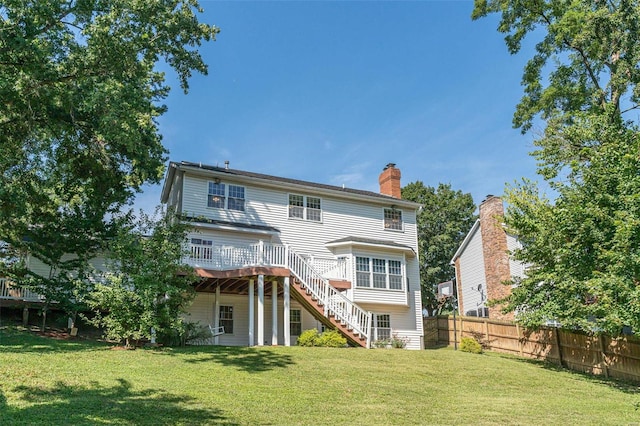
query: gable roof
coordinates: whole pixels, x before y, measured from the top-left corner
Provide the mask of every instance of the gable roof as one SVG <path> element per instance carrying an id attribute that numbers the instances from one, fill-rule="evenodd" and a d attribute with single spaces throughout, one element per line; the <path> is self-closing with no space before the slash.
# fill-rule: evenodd
<path id="1" fill-rule="evenodd" d="M 233 177 L 242 181 L 259 183 L 265 186 L 303 190 L 305 189 L 341 197 L 365 199 L 409 208 L 418 209 L 421 204 L 370 191 L 361 190 L 325 184 L 306 181 L 239 170 L 184 161 L 179 162 L 170 162 L 162 191 L 161 201 L 165 203 L 168 198 L 171 183 L 177 170 L 183 170 L 220 178 L 229 177 Z"/>
<path id="2" fill-rule="evenodd" d="M 450 262 L 450 265 L 454 265 L 457 258 L 460 257 L 473 237 L 473 236 L 480 226 L 480 221 L 478 218 L 471 229 L 465 237 L 459 248 L 457 250 Z"/>

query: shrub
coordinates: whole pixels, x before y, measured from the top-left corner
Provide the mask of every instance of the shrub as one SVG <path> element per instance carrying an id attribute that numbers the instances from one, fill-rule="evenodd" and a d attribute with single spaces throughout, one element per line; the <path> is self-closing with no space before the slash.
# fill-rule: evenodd
<path id="1" fill-rule="evenodd" d="M 303 331 L 297 340 L 297 345 L 300 346 L 308 346 L 306 347 L 316 346 L 316 342 L 319 337 L 319 332 L 315 329 L 310 329 Z"/>
<path id="2" fill-rule="evenodd" d="M 390 347 L 389 346 L 391 345 L 391 340 L 389 339 L 381 339 L 377 340 L 372 343 L 375 348 L 380 348 L 378 349 Z"/>
<path id="3" fill-rule="evenodd" d="M 479 354 L 483 352 L 481 344 L 473 338 L 469 337 L 463 337 L 461 340 L 460 349 L 461 351 Z"/>
<path id="4" fill-rule="evenodd" d="M 316 346 L 329 347 L 342 347 L 346 346 L 347 342 L 346 338 L 341 335 L 338 331 L 334 330 L 327 330 L 318 337 L 316 341 Z"/>
<path id="5" fill-rule="evenodd" d="M 322 347 L 345 347 L 348 341 L 336 330 L 327 330 L 321 334 L 315 329 L 309 329 L 302 332 L 297 341 L 297 346 L 305 346 L 309 347 L 313 346 Z"/>
<path id="6" fill-rule="evenodd" d="M 396 333 L 394 333 L 391 340 L 391 347 L 393 348 L 404 349 L 408 343 L 409 339 L 405 337 L 401 337 Z"/>

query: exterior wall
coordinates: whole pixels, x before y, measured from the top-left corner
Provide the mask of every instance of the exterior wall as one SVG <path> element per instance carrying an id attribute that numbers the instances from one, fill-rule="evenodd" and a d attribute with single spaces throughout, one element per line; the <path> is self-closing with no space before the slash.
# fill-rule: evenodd
<path id="1" fill-rule="evenodd" d="M 402 211 L 404 227 L 404 231 L 385 230 L 383 225 L 384 205 L 373 205 L 357 201 L 347 201 L 342 199 L 320 196 L 322 205 L 322 222 L 315 222 L 288 218 L 288 200 L 289 192 L 251 186 L 239 181 L 226 180 L 222 182 L 245 186 L 245 212 L 239 212 L 207 207 L 208 180 L 197 176 L 184 175 L 183 213 L 187 215 L 244 224 L 270 226 L 280 230 L 280 236 L 274 241 L 291 245 L 297 252 L 322 256 L 333 256 L 332 252 L 323 245 L 328 242 L 349 236 L 391 241 L 411 247 L 417 252 L 417 233 L 415 212 L 407 209 Z M 303 195 L 318 196 L 312 192 L 291 192 Z"/>
<path id="2" fill-rule="evenodd" d="M 208 182 L 214 180 L 198 175 L 186 173 L 182 180 L 182 211 L 184 215 L 241 224 L 273 227 L 280 232 L 270 235 L 251 230 L 235 231 L 226 231 L 201 227 L 192 233 L 189 237 L 213 239 L 215 245 L 248 244 L 263 241 L 290 245 L 298 254 L 322 257 L 351 256 L 351 267 L 355 268 L 355 255 L 375 255 L 389 259 L 404 260 L 405 287 L 402 291 L 386 290 L 371 290 L 357 289 L 354 284 L 345 294 L 360 305 L 375 306 L 376 310 L 393 310 L 397 323 L 404 324 L 398 330 L 404 330 L 419 349 L 422 332 L 419 267 L 417 256 L 406 257 L 400 249 L 362 250 L 355 247 L 346 250 L 342 247 L 333 249 L 327 248 L 326 243 L 352 236 L 366 239 L 387 241 L 409 247 L 417 254 L 416 210 L 396 207 L 402 211 L 403 231 L 384 229 L 384 209 L 391 207 L 393 200 L 369 202 L 316 193 L 311 189 L 298 191 L 268 187 L 255 182 L 248 183 L 233 176 L 222 179 L 222 183 L 243 186 L 245 190 L 245 212 L 207 207 Z M 289 193 L 321 198 L 322 221 L 318 222 L 289 218 Z M 247 337 L 220 336 L 219 344 L 247 344 Z M 271 327 L 269 319 L 265 336 L 271 343 Z M 236 312 L 243 317 L 248 317 L 248 310 Z M 270 308 L 265 306 L 265 315 L 271 315 Z M 211 320 L 203 314 L 198 314 L 202 320 Z M 248 324 L 242 324 L 243 329 L 248 329 Z M 304 323 L 303 329 L 309 328 Z"/>
<path id="3" fill-rule="evenodd" d="M 232 334 L 223 334 L 218 337 L 218 344 L 232 346 L 247 346 L 249 342 L 249 299 L 247 295 L 220 294 L 220 305 L 228 305 L 233 306 L 233 325 L 234 329 Z M 199 322 L 202 326 L 215 325 L 215 293 L 198 293 L 188 311 L 185 320 Z M 264 345 L 271 345 L 272 339 L 272 296 L 265 296 L 264 309 Z M 320 329 L 321 324 L 294 299 L 290 299 L 290 309 L 301 309 L 302 331 L 309 329 Z M 277 320 L 278 326 L 278 345 L 284 345 L 284 320 L 283 299 L 279 298 L 277 302 L 278 316 Z M 257 308 L 258 307 L 257 290 L 254 296 L 254 340 L 257 345 L 258 327 Z M 298 337 L 291 335 L 291 345 L 295 345 Z M 271 286 L 271 282 L 265 282 L 265 287 Z M 213 338 L 207 343 L 213 343 Z"/>
<path id="4" fill-rule="evenodd" d="M 522 278 L 525 276 L 525 265 L 521 262 L 516 260 L 509 256 L 509 266 L 511 277 Z M 517 238 L 507 233 L 507 246 L 510 253 L 522 247 L 521 243 L 517 239 Z"/>
<path id="5" fill-rule="evenodd" d="M 456 268 L 459 303 L 459 311 L 464 316 L 468 311 L 486 307 L 482 295 L 487 295 L 487 283 L 485 275 L 485 263 L 481 233 L 478 227 L 471 237 L 465 249 L 458 259 Z M 481 286 L 481 291 L 478 291 L 478 286 Z"/>
<path id="6" fill-rule="evenodd" d="M 370 311 L 376 314 L 390 314 L 391 333 L 396 335 L 401 338 L 407 339 L 407 349 L 418 350 L 423 349 L 423 338 L 422 326 L 418 327 L 417 324 L 423 323 L 421 312 L 414 313 L 412 308 L 397 306 L 374 304 L 360 304 L 361 307 Z"/>

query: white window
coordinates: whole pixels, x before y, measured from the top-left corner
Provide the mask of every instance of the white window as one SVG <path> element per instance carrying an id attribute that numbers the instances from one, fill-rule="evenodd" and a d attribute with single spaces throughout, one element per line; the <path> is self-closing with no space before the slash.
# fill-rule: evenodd
<path id="1" fill-rule="evenodd" d="M 200 259 L 211 260 L 213 256 L 212 255 L 212 251 L 213 241 L 199 238 L 191 238 L 191 243 L 190 247 L 191 251 L 191 259 Z"/>
<path id="2" fill-rule="evenodd" d="M 225 305 L 220 305 L 219 318 L 219 326 L 224 327 L 225 334 L 233 334 L 233 306 Z"/>
<path id="3" fill-rule="evenodd" d="M 321 222 L 322 218 L 321 199 L 317 197 L 307 196 L 296 194 L 289 194 L 289 209 L 288 218 L 294 218 L 317 222 Z"/>
<path id="4" fill-rule="evenodd" d="M 290 335 L 295 336 L 299 336 L 302 332 L 301 309 L 290 309 Z"/>
<path id="5" fill-rule="evenodd" d="M 208 182 L 208 192 L 207 203 L 208 207 L 240 211 L 245 211 L 245 187 L 234 185 L 226 185 L 220 182 Z"/>
<path id="6" fill-rule="evenodd" d="M 394 208 L 390 209 L 384 209 L 384 228 L 392 230 L 403 230 L 402 211 L 401 211 Z"/>
<path id="7" fill-rule="evenodd" d="M 356 287 L 397 290 L 402 290 L 404 281 L 402 263 L 401 261 L 381 258 L 356 257 Z"/>
<path id="8" fill-rule="evenodd" d="M 389 340 L 391 337 L 391 333 L 390 314 L 374 314 L 374 320 L 373 339 L 374 341 L 385 340 Z"/>

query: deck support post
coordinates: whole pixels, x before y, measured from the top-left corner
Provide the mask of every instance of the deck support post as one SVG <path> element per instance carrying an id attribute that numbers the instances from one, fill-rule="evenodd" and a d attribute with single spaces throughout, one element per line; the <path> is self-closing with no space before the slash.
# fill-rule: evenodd
<path id="1" fill-rule="evenodd" d="M 284 343 L 285 346 L 291 346 L 290 331 L 290 278 L 288 277 L 284 277 L 283 292 L 283 321 Z"/>
<path id="2" fill-rule="evenodd" d="M 274 347 L 278 345 L 278 307 L 277 303 L 278 289 L 278 284 L 275 279 L 272 283 L 272 339 L 271 343 Z"/>
<path id="3" fill-rule="evenodd" d="M 255 345 L 254 332 L 254 306 L 255 302 L 254 295 L 254 280 L 250 278 L 249 283 L 248 295 L 249 301 L 248 299 L 249 315 L 249 327 L 248 334 L 249 338 L 248 345 L 250 347 Z"/>
<path id="4" fill-rule="evenodd" d="M 257 314 L 258 318 L 257 343 L 258 346 L 263 346 L 265 342 L 264 337 L 264 275 L 258 275 L 258 310 Z"/>
<path id="5" fill-rule="evenodd" d="M 219 284 L 216 288 L 215 297 L 214 321 L 214 324 L 215 330 L 218 330 L 220 325 L 219 323 L 220 317 L 220 287 Z M 219 344 L 219 336 L 215 336 L 214 339 L 214 344 L 217 345 Z"/>

